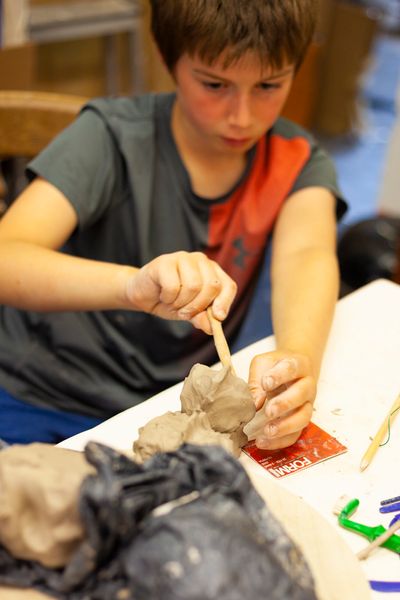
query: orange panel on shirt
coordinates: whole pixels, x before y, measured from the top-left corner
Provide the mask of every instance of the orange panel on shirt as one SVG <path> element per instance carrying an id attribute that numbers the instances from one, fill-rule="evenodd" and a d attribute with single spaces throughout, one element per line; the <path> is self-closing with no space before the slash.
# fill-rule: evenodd
<path id="1" fill-rule="evenodd" d="M 258 143 L 256 153 L 250 174 L 242 186 L 236 190 L 230 199 L 224 203 L 213 206 L 210 210 L 208 256 L 219 263 L 222 268 L 231 275 L 241 289 L 246 287 L 258 265 L 265 247 L 268 236 L 272 230 L 276 218 L 283 203 L 288 196 L 300 172 L 310 156 L 310 146 L 306 139 L 299 137 L 288 139 L 272 134 L 269 139 L 264 138 Z"/>

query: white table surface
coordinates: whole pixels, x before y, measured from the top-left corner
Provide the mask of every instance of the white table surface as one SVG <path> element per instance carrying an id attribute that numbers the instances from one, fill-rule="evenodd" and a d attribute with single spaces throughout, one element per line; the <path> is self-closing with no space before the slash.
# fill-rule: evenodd
<path id="1" fill-rule="evenodd" d="M 276 481 L 280 485 L 306 501 L 337 529 L 355 553 L 369 543 L 365 538 L 339 527 L 332 508 L 343 493 L 360 499 L 360 506 L 352 519 L 370 525 L 387 525 L 395 513 L 379 514 L 379 500 L 400 495 L 400 414 L 393 424 L 389 443 L 379 449 L 372 463 L 363 473 L 359 469 L 360 459 L 400 390 L 400 286 L 385 280 L 378 280 L 356 291 L 338 302 L 321 372 L 313 421 L 348 447 L 348 452 Z M 121 450 L 131 449 L 139 428 L 152 418 L 169 410 L 180 410 L 179 394 L 183 386 L 179 383 L 139 405 L 115 416 L 96 427 L 62 442 L 61 446 L 81 451 L 89 440 L 99 441 Z M 400 581 L 400 557 L 384 548 L 379 548 L 361 565 L 368 579 Z M 274 348 L 274 338 L 270 336 L 234 354 L 233 361 L 237 374 L 246 380 L 251 359 L 254 355 Z M 241 461 L 257 477 L 275 479 L 254 461 L 242 454 Z M 400 593 L 390 593 L 389 600 L 400 600 Z M 373 592 L 371 598 L 382 599 L 386 594 Z"/>

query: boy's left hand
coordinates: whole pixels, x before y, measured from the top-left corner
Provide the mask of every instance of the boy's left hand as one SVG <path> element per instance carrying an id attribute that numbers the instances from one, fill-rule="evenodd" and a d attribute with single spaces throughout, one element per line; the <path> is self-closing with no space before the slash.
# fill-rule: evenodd
<path id="1" fill-rule="evenodd" d="M 257 410 L 263 408 L 265 415 L 265 423 L 261 432 L 257 434 L 256 445 L 262 449 L 278 449 L 287 447 L 295 443 L 303 430 L 311 420 L 316 392 L 316 379 L 313 373 L 310 359 L 304 355 L 281 351 L 275 351 L 255 356 L 251 362 L 249 376 L 249 386 L 255 402 Z"/>

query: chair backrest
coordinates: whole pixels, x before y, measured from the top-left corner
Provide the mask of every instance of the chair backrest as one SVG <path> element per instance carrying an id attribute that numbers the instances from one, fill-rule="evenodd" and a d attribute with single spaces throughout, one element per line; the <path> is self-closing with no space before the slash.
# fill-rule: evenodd
<path id="1" fill-rule="evenodd" d="M 31 91 L 0 91 L 0 159 L 19 157 L 31 158 L 37 154 L 63 129 L 72 122 L 87 99 L 83 97 L 63 94 Z"/>
<path id="2" fill-rule="evenodd" d="M 0 90 L 0 216 L 4 213 L 7 207 L 26 185 L 27 181 L 24 174 L 25 163 L 35 156 L 50 143 L 52 139 L 74 120 L 83 105 L 88 99 L 84 97 L 64 94 L 30 91 L 8 91 Z"/>

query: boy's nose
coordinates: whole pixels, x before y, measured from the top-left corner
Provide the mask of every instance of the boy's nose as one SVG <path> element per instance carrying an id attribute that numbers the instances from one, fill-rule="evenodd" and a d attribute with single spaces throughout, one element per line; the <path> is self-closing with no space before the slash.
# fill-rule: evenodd
<path id="1" fill-rule="evenodd" d="M 249 127 L 251 123 L 251 112 L 250 99 L 247 94 L 239 94 L 232 98 L 228 119 L 229 125 L 235 126 L 242 129 L 245 129 Z"/>

